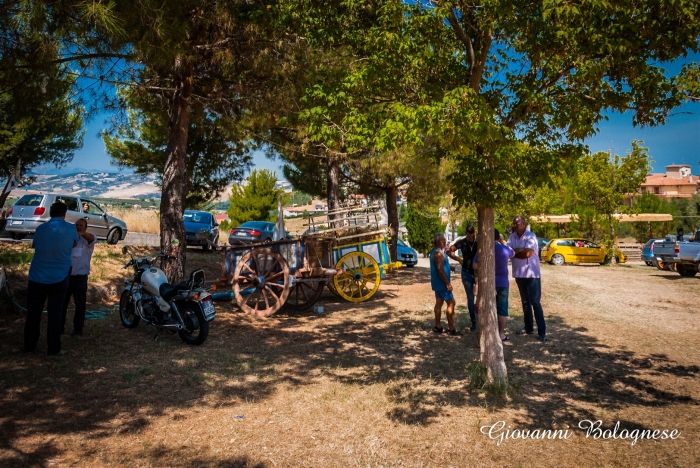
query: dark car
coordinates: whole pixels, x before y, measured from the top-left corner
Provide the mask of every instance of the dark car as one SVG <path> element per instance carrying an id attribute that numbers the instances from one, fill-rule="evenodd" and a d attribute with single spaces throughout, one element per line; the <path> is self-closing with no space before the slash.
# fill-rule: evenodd
<path id="1" fill-rule="evenodd" d="M 186 234 L 186 241 L 188 246 L 201 246 L 203 250 L 208 251 L 212 249 L 210 242 L 215 244 L 218 242 L 219 232 L 218 225 L 211 213 L 203 211 L 186 210 L 183 217 Z"/>
<path id="2" fill-rule="evenodd" d="M 231 229 L 228 241 L 230 245 L 247 244 L 265 242 L 272 242 L 276 225 L 274 222 L 254 221 L 249 221 L 242 224 L 241 226 Z"/>
<path id="3" fill-rule="evenodd" d="M 417 264 L 418 256 L 417 251 L 410 247 L 401 239 L 397 239 L 397 259 L 401 262 L 408 267 L 413 267 Z"/>
<path id="4" fill-rule="evenodd" d="M 666 239 L 650 239 L 643 247 L 641 257 L 642 261 L 644 261 L 647 266 L 652 266 L 652 260 L 654 256 L 653 253 L 653 247 L 655 242 L 662 242 Z"/>
<path id="5" fill-rule="evenodd" d="M 538 256 L 541 260 L 542 254 L 542 252 L 543 248 L 547 246 L 551 241 L 550 239 L 540 238 L 538 238 Z"/>

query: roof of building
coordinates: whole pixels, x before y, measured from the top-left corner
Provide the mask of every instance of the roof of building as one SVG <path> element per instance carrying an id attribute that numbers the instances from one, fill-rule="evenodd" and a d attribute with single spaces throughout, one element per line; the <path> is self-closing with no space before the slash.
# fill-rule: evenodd
<path id="1" fill-rule="evenodd" d="M 642 186 L 662 186 L 666 185 L 670 186 L 687 185 L 694 186 L 700 184 L 700 176 L 692 175 L 680 178 L 669 177 L 665 174 L 649 174 L 646 179 L 646 181 L 642 183 Z"/>

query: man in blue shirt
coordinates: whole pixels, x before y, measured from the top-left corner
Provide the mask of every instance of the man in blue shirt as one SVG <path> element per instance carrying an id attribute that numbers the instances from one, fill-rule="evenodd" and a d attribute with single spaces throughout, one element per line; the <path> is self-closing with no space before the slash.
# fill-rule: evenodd
<path id="1" fill-rule="evenodd" d="M 37 228 L 34 237 L 33 246 L 35 253 L 29 270 L 28 295 L 28 308 L 24 332 L 24 347 L 27 352 L 35 351 L 40 333 L 40 325 L 43 306 L 48 298 L 47 355 L 53 355 L 65 354 L 61 349 L 61 343 L 60 339 L 61 329 L 62 308 L 68 285 L 68 277 L 71 266 L 71 253 L 78 240 L 78 235 L 74 226 L 65 221 L 67 207 L 64 203 L 56 202 L 50 206 L 50 220 Z"/>
<path id="2" fill-rule="evenodd" d="M 445 253 L 446 240 L 443 234 L 436 234 L 434 240 L 434 249 L 429 253 L 431 273 L 431 286 L 436 298 L 436 303 L 434 308 L 435 320 L 435 328 L 432 330 L 437 333 L 443 333 L 444 331 L 441 325 L 441 311 L 443 303 L 447 303 L 446 314 L 448 325 L 448 333 L 454 336 L 463 335 L 454 328 L 454 315 L 455 301 L 453 293 L 453 289 L 450 279 L 451 272 L 448 258 L 447 260 Z"/>

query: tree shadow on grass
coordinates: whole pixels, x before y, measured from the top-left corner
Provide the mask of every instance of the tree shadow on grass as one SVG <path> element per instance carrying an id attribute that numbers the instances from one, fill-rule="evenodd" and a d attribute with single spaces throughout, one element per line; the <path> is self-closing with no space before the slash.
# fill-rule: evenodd
<path id="1" fill-rule="evenodd" d="M 0 335 L 0 465 L 25 464 L 45 465 L 48 459 L 62 455 L 65 449 L 52 440 L 29 452 L 21 451 L 22 441 L 74 434 L 89 434 L 89 439 L 106 440 L 117 434 L 138 434 L 149 428 L 151 419 L 179 412 L 186 418 L 187 410 L 202 405 L 225 408 L 245 402 L 264 402 L 283 388 L 305 388 L 322 381 L 361 387 L 382 386 L 386 400 L 385 414 L 388 419 L 414 425 L 430 426 L 449 408 L 484 408 L 483 394 L 469 390 L 471 363 L 478 358 L 474 335 L 454 337 L 432 333 L 432 312 L 401 309 L 390 293 L 380 291 L 370 302 L 350 304 L 325 291 L 321 301 L 327 312 L 319 315 L 309 311 L 254 320 L 232 306 L 220 306 L 208 340 L 202 347 L 187 347 L 175 335 L 165 334 L 153 342 L 154 328 L 142 326 L 129 330 L 122 327 L 117 316 L 91 323 L 82 339 L 63 339 L 70 355 L 52 359 L 39 354 L 21 354 L 21 325 L 3 315 Z M 554 421 L 569 422 L 594 418 L 595 410 L 618 410 L 632 406 L 697 405 L 697 400 L 675 388 L 698 377 L 699 367 L 681 365 L 660 354 L 646 355 L 613 349 L 589 336 L 585 328 L 573 328 L 553 317 L 548 321 L 553 341 L 544 346 L 529 336 L 515 337 L 504 347 L 510 378 L 516 389 L 511 400 L 496 404 L 517 410 L 520 427 L 549 428 Z M 182 466 L 250 466 L 251 460 L 221 460 L 213 455 L 182 451 Z M 667 382 L 663 387 L 653 381 L 661 377 Z M 465 321 L 463 307 L 460 320 Z"/>

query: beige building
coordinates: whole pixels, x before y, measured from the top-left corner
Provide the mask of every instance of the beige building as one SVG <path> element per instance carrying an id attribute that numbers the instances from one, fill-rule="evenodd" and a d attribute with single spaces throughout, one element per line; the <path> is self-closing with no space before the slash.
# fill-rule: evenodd
<path id="1" fill-rule="evenodd" d="M 641 193 L 650 193 L 664 199 L 683 198 L 689 198 L 696 193 L 700 192 L 700 176 L 691 175 L 691 165 L 670 165 L 665 167 L 667 173 L 663 174 L 649 174 L 646 180 L 641 186 Z"/>

